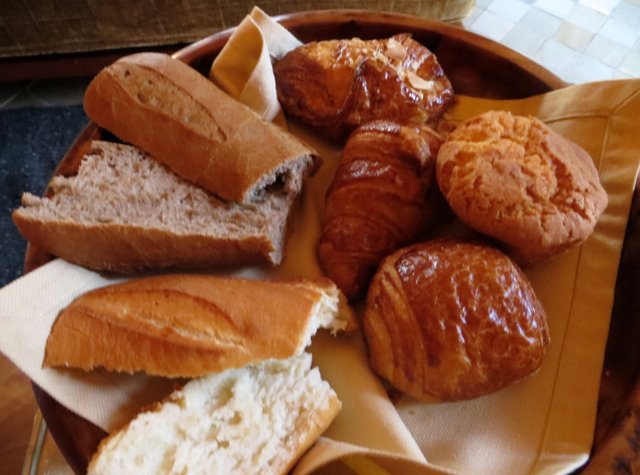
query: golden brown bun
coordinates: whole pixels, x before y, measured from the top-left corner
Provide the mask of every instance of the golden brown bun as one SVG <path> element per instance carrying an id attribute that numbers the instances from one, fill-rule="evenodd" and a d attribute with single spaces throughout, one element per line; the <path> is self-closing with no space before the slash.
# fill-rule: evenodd
<path id="1" fill-rule="evenodd" d="M 388 39 L 363 41 L 357 38 L 346 40 L 333 40 L 309 43 L 290 52 L 274 66 L 278 97 L 284 110 L 329 137 L 343 140 L 358 126 L 374 120 L 433 122 L 439 118 L 452 102 L 454 97 L 451 85 L 433 53 L 412 39 L 409 34 L 400 34 Z"/>
<path id="2" fill-rule="evenodd" d="M 90 84 L 85 94 L 84 107 L 89 117 L 124 141 L 139 146 L 184 178 L 198 184 L 223 199 L 244 202 L 258 199 L 269 185 L 277 184 L 294 193 L 300 190 L 304 177 L 320 167 L 320 160 L 312 149 L 281 128 L 260 118 L 255 112 L 227 95 L 201 74 L 181 61 L 159 53 L 139 53 L 122 58 L 100 72 Z"/>
<path id="3" fill-rule="evenodd" d="M 607 195 L 599 180 L 598 173 L 591 158 L 585 150 L 552 130 L 537 118 L 517 116 L 501 111 L 490 111 L 466 122 L 449 135 L 437 158 L 437 180 L 443 194 L 458 217 L 469 226 L 498 240 L 513 259 L 523 267 L 535 265 L 585 241 L 592 232 L 599 217 L 608 204 Z"/>
<path id="4" fill-rule="evenodd" d="M 437 212 L 431 196 L 433 190 L 438 191 L 435 182 L 435 158 L 443 139 L 425 124 L 417 124 L 405 126 L 389 121 L 376 121 L 360 127 L 351 135 L 344 149 L 339 167 L 326 195 L 324 223 L 319 246 L 319 258 L 327 276 L 337 284 L 345 294 L 352 301 L 364 296 L 370 279 L 381 260 L 395 250 L 412 242 L 434 223 Z"/>
<path id="5" fill-rule="evenodd" d="M 193 275 L 168 275 L 135 280 L 94 290 L 79 297 L 60 313 L 52 328 L 47 342 L 43 366 L 71 366 L 89 370 L 98 366 L 121 372 L 145 371 L 149 374 L 172 377 L 195 377 L 211 372 L 218 372 L 271 358 L 283 359 L 302 352 L 318 328 L 344 329 L 350 322 L 339 319 L 351 317 L 340 307 L 338 289 L 327 279 L 296 281 L 266 281 Z"/>
<path id="6" fill-rule="evenodd" d="M 474 398 L 499 390 L 536 371 L 540 366 L 549 343 L 546 315 L 530 284 L 519 268 L 503 253 L 483 243 L 450 239 L 442 239 L 414 245 L 398 251 L 384 260 L 371 282 L 363 324 L 373 369 L 397 388 L 413 397 L 427 401 L 454 401 Z"/>

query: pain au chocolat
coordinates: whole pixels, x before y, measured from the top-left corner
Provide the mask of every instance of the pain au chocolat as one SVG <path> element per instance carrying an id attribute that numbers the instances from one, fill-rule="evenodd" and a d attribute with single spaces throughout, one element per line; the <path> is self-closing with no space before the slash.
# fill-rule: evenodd
<path id="1" fill-rule="evenodd" d="M 274 66 L 278 98 L 285 111 L 330 139 L 345 140 L 356 127 L 373 120 L 412 121 L 432 123 L 438 120 L 453 101 L 454 95 L 451 84 L 433 53 L 406 34 L 399 34 L 390 38 L 377 40 L 346 39 L 311 42 L 290 52 Z"/>
<path id="2" fill-rule="evenodd" d="M 532 287 L 520 269 L 502 252 L 482 242 L 448 238 L 414 245 L 397 251 L 382 262 L 370 285 L 363 322 L 372 368 L 399 390 L 417 399 L 429 402 L 467 400 L 497 391 L 535 372 L 541 365 L 550 340 L 545 312 Z"/>

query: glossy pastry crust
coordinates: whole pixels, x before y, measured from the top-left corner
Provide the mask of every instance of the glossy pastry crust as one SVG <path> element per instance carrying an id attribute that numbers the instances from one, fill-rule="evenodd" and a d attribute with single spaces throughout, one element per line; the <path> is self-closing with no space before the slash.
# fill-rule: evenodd
<path id="1" fill-rule="evenodd" d="M 532 287 L 520 269 L 502 252 L 481 242 L 452 239 L 440 239 L 402 249 L 385 259 L 371 282 L 363 324 L 373 369 L 398 389 L 418 399 L 434 402 L 472 399 L 499 390 L 536 371 L 540 366 L 549 343 L 549 335 L 545 312 Z"/>
<path id="2" fill-rule="evenodd" d="M 599 217 L 606 207 L 608 199 L 592 159 L 584 149 L 554 131 L 537 118 L 513 115 L 504 111 L 489 111 L 466 122 L 449 135 L 437 158 L 437 181 L 443 194 L 458 217 L 470 227 L 499 241 L 507 253 L 522 267 L 533 266 L 585 241 L 593 231 Z"/>
<path id="3" fill-rule="evenodd" d="M 359 125 L 378 119 L 397 121 L 436 122 L 453 101 L 454 96 L 452 87 L 433 53 L 406 34 L 399 34 L 387 39 L 375 40 L 348 39 L 313 42 L 298 48 L 287 54 L 274 68 L 279 101 L 286 112 L 331 138 L 344 139 Z"/>
<path id="4" fill-rule="evenodd" d="M 440 135 L 424 124 L 402 125 L 387 121 L 374 121 L 355 130 L 345 146 L 339 167 L 326 195 L 323 228 L 318 252 L 320 261 L 328 277 L 333 280 L 352 302 L 364 296 L 369 282 L 381 260 L 395 250 L 412 242 L 430 227 L 438 215 L 437 203 L 431 192 L 439 192 L 435 183 L 435 159 L 443 140 Z"/>

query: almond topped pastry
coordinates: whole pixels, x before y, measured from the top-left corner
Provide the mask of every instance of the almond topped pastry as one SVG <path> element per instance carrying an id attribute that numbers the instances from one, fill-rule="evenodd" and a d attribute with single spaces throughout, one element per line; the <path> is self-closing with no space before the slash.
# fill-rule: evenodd
<path id="1" fill-rule="evenodd" d="M 311 42 L 288 53 L 274 68 L 279 101 L 287 113 L 298 118 L 304 123 L 320 130 L 327 137 L 343 140 L 359 125 L 378 119 L 400 122 L 414 121 L 428 123 L 436 122 L 452 102 L 454 97 L 452 86 L 432 52 L 411 38 L 411 34 L 399 34 L 387 39 L 375 40 L 348 39 Z"/>

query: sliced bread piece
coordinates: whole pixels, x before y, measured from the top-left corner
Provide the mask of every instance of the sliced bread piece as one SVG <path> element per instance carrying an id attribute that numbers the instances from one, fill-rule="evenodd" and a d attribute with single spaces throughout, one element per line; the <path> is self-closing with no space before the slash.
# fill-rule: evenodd
<path id="1" fill-rule="evenodd" d="M 72 177 L 55 176 L 50 185 L 55 194 L 50 198 L 40 198 L 28 193 L 23 196 L 23 206 L 13 212 L 13 219 L 22 235 L 33 244 L 70 262 L 93 269 L 125 273 L 132 273 L 148 269 L 171 268 L 201 268 L 219 264 L 278 264 L 282 260 L 288 217 L 296 194 L 272 186 L 262 200 L 244 205 L 220 200 L 199 187 L 181 178 L 136 147 L 94 140 L 91 153 L 84 157 L 77 175 Z"/>
<path id="2" fill-rule="evenodd" d="M 141 413 L 123 429 L 112 434 L 102 442 L 88 467 L 88 475 L 161 475 L 178 474 L 185 475 L 236 474 L 285 475 L 339 413 L 340 402 L 328 383 L 322 380 L 317 368 L 311 369 L 311 355 L 305 353 L 285 360 L 271 360 L 218 374 L 213 374 L 189 382 L 151 410 Z"/>

